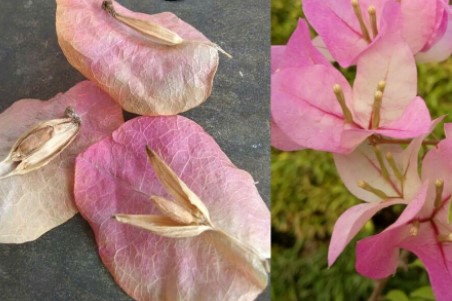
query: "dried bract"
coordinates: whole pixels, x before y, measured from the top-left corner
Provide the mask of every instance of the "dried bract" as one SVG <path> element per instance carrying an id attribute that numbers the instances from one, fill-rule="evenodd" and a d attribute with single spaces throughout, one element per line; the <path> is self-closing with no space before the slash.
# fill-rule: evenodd
<path id="1" fill-rule="evenodd" d="M 94 0 L 57 0 L 56 29 L 60 46 L 70 64 L 107 93 L 127 111 L 142 115 L 174 115 L 191 109 L 206 101 L 212 92 L 213 80 L 219 64 L 219 51 L 224 52 L 218 45 L 212 42 L 199 31 L 170 12 L 164 12 L 151 15 L 132 11 L 122 6 L 118 2 Z"/>
<path id="2" fill-rule="evenodd" d="M 73 201 L 73 185 L 75 157 L 89 146 L 102 139 L 123 123 L 122 109 L 112 99 L 92 82 L 82 81 L 65 93 L 60 93 L 51 99 L 45 101 L 34 99 L 25 99 L 14 102 L 12 106 L 0 113 L 0 162 L 0 196 L 0 243 L 21 243 L 32 241 L 71 218 L 78 212 Z"/>
<path id="3" fill-rule="evenodd" d="M 264 289 L 268 281 L 268 259 L 270 255 L 270 213 L 259 195 L 254 181 L 250 174 L 235 167 L 211 137 L 195 123 L 181 116 L 168 117 L 141 117 L 130 120 L 113 133 L 111 138 L 95 144 L 77 158 L 74 189 L 77 207 L 93 228 L 99 248 L 100 257 L 119 285 L 136 300 L 252 301 Z"/>
<path id="4" fill-rule="evenodd" d="M 44 166 L 57 156 L 67 147 L 68 147 L 78 134 L 80 127 L 80 119 L 71 107 L 68 107 L 65 112 L 65 117 L 51 120 L 39 123 L 22 135 L 13 146 L 9 154 L 0 164 L 0 179 L 15 175 L 25 174 L 40 168 Z"/>

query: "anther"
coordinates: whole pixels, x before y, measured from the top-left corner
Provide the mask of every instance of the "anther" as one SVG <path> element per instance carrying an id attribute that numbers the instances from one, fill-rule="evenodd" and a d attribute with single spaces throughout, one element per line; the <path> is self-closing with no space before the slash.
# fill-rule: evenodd
<path id="1" fill-rule="evenodd" d="M 383 94 L 381 91 L 377 90 L 375 94 L 373 106 L 372 111 L 372 118 L 371 127 L 372 129 L 376 129 L 379 127 L 380 121 L 380 116 L 381 106 L 382 102 Z"/>
<path id="2" fill-rule="evenodd" d="M 452 233 L 447 233 L 449 234 L 439 234 L 437 238 L 439 242 L 452 242 Z"/>
<path id="3" fill-rule="evenodd" d="M 400 171 L 396 164 L 393 156 L 391 152 L 387 152 L 386 154 L 386 158 L 394 174 L 401 183 L 403 183 L 404 179 L 404 177 Z"/>
<path id="4" fill-rule="evenodd" d="M 346 123 L 353 123 L 353 118 L 351 113 L 346 104 L 345 99 L 342 88 L 341 87 L 338 83 L 333 86 L 333 90 L 336 97 L 341 107 L 344 117 Z"/>
<path id="5" fill-rule="evenodd" d="M 368 8 L 368 12 L 371 26 L 372 32 L 374 38 L 378 35 L 378 31 L 376 15 L 376 8 L 373 6 L 369 6 Z"/>
<path id="6" fill-rule="evenodd" d="M 375 154 L 380 167 L 381 173 L 383 177 L 385 180 L 389 180 L 389 174 L 384 162 L 380 146 L 379 145 L 375 145 L 374 148 Z"/>
<path id="7" fill-rule="evenodd" d="M 382 80 L 380 82 L 379 80 L 377 87 L 377 91 L 381 91 L 383 94 L 385 89 L 386 83 L 386 81 Z"/>
<path id="8" fill-rule="evenodd" d="M 354 12 L 358 20 L 364 40 L 365 39 L 369 44 L 371 41 L 368 30 L 364 22 L 360 6 L 358 0 L 351 0 L 351 3 L 353 7 Z"/>
<path id="9" fill-rule="evenodd" d="M 362 180 L 359 180 L 357 184 L 360 188 L 370 192 L 376 195 L 382 199 L 382 200 L 386 200 L 389 199 L 389 196 L 385 195 L 387 194 L 381 190 L 378 189 L 373 187 L 369 184 L 366 182 Z"/>
<path id="10" fill-rule="evenodd" d="M 409 234 L 412 236 L 417 236 L 419 231 L 420 224 L 418 220 L 414 221 L 411 225 L 409 229 Z"/>
<path id="11" fill-rule="evenodd" d="M 434 206 L 435 204 L 435 208 L 438 208 L 442 203 L 442 197 L 444 186 L 444 180 L 440 179 L 437 179 L 435 182 L 435 188 L 436 192 Z"/>

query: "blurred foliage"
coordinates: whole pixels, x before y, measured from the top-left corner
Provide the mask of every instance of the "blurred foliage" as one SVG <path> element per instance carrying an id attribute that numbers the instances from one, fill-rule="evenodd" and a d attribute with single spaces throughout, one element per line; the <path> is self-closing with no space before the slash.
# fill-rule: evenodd
<path id="1" fill-rule="evenodd" d="M 354 248 L 356 240 L 352 241 L 338 260 L 331 268 L 327 268 L 327 248 L 335 221 L 346 209 L 360 202 L 347 191 L 338 176 L 331 155 L 326 153 L 309 150 L 294 152 L 282 152 L 272 149 L 272 274 L 272 300 L 294 301 L 299 300 L 339 301 L 346 300 L 367 300 L 371 293 L 374 285 L 373 281 L 360 276 L 354 271 Z M 442 63 L 419 65 L 419 95 L 426 100 L 433 118 L 452 112 L 452 59 Z M 434 300 L 425 270 L 419 260 L 410 254 L 407 267 L 401 268 L 385 287 L 385 301 L 419 300 Z M 297 20 L 302 14 L 300 0 L 272 0 L 272 44 L 285 44 L 296 26 Z M 392 222 L 400 208 L 390 208 L 379 214 L 360 232 L 359 239 L 379 231 Z M 443 137 L 442 125 L 435 130 L 435 136 Z M 354 70 L 348 70 L 345 76 L 351 80 L 354 76 Z M 445 122 L 452 122 L 452 117 L 447 115 Z"/>

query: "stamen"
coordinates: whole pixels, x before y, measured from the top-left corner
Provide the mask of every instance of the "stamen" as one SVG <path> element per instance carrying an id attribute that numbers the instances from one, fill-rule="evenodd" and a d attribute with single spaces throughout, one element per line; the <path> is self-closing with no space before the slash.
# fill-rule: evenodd
<path id="1" fill-rule="evenodd" d="M 442 203 L 442 197 L 444 185 L 444 180 L 440 179 L 437 179 L 435 182 L 435 187 L 436 191 L 435 202 L 434 201 L 435 208 L 438 208 Z"/>
<path id="2" fill-rule="evenodd" d="M 375 154 L 379 164 L 381 172 L 382 175 L 385 180 L 389 181 L 389 174 L 384 162 L 380 146 L 379 145 L 375 145 L 374 148 Z"/>
<path id="3" fill-rule="evenodd" d="M 452 233 L 447 233 L 449 234 L 439 234 L 438 237 L 437 236 L 439 242 L 452 242 Z"/>
<path id="4" fill-rule="evenodd" d="M 351 0 L 351 3 L 353 7 L 355 14 L 359 22 L 359 23 L 363 37 L 366 41 L 366 42 L 370 43 L 371 41 L 368 30 L 364 22 L 362 15 L 361 9 L 358 0 Z"/>
<path id="5" fill-rule="evenodd" d="M 376 129 L 379 127 L 380 119 L 380 115 L 382 100 L 383 94 L 380 90 L 376 91 L 373 105 L 372 112 L 372 118 L 371 127 L 372 129 Z"/>
<path id="6" fill-rule="evenodd" d="M 371 26 L 373 37 L 374 38 L 378 35 L 378 31 L 376 15 L 376 8 L 373 6 L 369 6 L 368 8 L 368 12 Z"/>
<path id="7" fill-rule="evenodd" d="M 394 174 L 401 183 L 405 182 L 404 181 L 404 177 L 399 169 L 396 164 L 393 156 L 391 152 L 387 152 L 386 154 L 386 158 Z"/>
<path id="8" fill-rule="evenodd" d="M 380 92 L 384 93 L 386 82 L 387 81 L 382 80 L 380 82 L 379 80 L 377 87 L 377 91 L 382 91 Z"/>
<path id="9" fill-rule="evenodd" d="M 344 117 L 346 123 L 353 123 L 353 118 L 351 113 L 346 104 L 345 99 L 342 88 L 341 87 L 338 83 L 333 86 L 333 90 L 336 97 L 341 107 Z"/>
<path id="10" fill-rule="evenodd" d="M 419 231 L 420 224 L 418 220 L 414 221 L 411 225 L 409 229 L 409 234 L 412 236 L 417 236 Z"/>
<path id="11" fill-rule="evenodd" d="M 366 182 L 362 180 L 361 180 L 357 183 L 359 187 L 376 195 L 382 199 L 385 200 L 389 199 L 389 196 L 384 192 L 383 191 L 373 187 L 369 184 Z"/>

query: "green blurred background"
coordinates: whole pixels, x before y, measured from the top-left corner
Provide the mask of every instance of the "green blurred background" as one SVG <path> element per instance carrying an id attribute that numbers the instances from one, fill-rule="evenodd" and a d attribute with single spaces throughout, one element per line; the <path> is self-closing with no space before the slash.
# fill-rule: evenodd
<path id="1" fill-rule="evenodd" d="M 272 149 L 272 266 L 272 300 L 282 300 L 286 301 L 299 300 L 339 301 L 367 300 L 372 292 L 375 285 L 373 281 L 360 276 L 354 271 L 354 249 L 356 240 L 354 240 L 331 268 L 327 269 L 327 248 L 335 221 L 347 208 L 360 202 L 345 189 L 336 172 L 331 155 L 324 153 L 308 150 L 296 152 L 282 152 Z M 419 74 L 419 93 L 426 101 L 434 118 L 452 112 L 452 58 L 447 61 L 439 64 L 426 64 L 418 66 Z M 415 300 L 434 300 L 430 289 L 427 275 L 422 265 L 414 256 L 410 255 L 406 266 L 399 268 L 398 272 L 385 286 L 383 300 L 394 301 Z M 302 17 L 301 4 L 300 0 L 272 0 L 272 45 L 285 44 L 296 25 L 298 17 Z M 393 222 L 401 208 L 390 208 L 377 215 L 357 237 L 361 238 L 380 231 Z M 442 124 L 434 131 L 437 136 L 442 136 Z M 347 71 L 347 78 L 354 78 L 354 71 Z M 446 116 L 446 122 L 452 122 L 451 116 Z"/>

